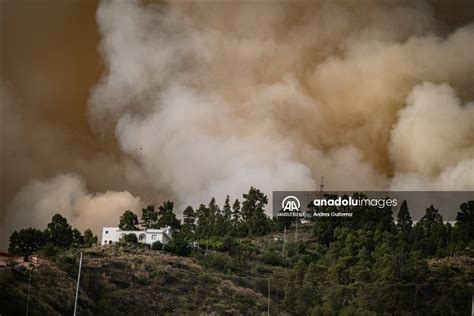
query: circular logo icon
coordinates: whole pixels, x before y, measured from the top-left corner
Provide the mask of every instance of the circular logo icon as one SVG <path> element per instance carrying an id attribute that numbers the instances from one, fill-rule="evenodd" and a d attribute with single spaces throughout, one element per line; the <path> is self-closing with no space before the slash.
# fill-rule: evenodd
<path id="1" fill-rule="evenodd" d="M 299 211 L 300 207 L 300 202 L 298 198 L 294 196 L 288 196 L 284 198 L 282 202 L 282 207 L 283 211 L 286 211 L 290 212 L 295 211 Z"/>

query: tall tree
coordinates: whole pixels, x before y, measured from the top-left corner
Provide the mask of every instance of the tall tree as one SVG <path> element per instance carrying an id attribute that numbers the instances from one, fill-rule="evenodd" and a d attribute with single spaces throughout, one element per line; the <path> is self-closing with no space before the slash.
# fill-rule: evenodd
<path id="1" fill-rule="evenodd" d="M 97 236 L 92 233 L 91 229 L 88 229 L 84 231 L 84 244 L 86 247 L 90 247 L 95 244 L 97 244 L 98 240 Z"/>
<path id="2" fill-rule="evenodd" d="M 474 199 L 460 205 L 460 210 L 457 214 L 456 219 L 456 228 L 460 231 L 461 239 L 466 242 L 474 241 Z"/>
<path id="3" fill-rule="evenodd" d="M 119 228 L 122 230 L 138 230 L 138 218 L 136 214 L 129 210 L 127 210 L 121 215 L 119 223 Z"/>
<path id="4" fill-rule="evenodd" d="M 415 237 L 418 248 L 428 255 L 432 255 L 436 254 L 440 250 L 444 250 L 446 241 L 446 231 L 445 227 L 443 223 L 443 219 L 436 208 L 432 205 L 426 209 L 426 213 L 417 224 L 414 229 Z"/>
<path id="5" fill-rule="evenodd" d="M 224 219 L 226 222 L 230 221 L 232 217 L 232 209 L 230 205 L 230 199 L 228 194 L 227 196 L 223 206 L 222 213 L 223 213 Z"/>
<path id="6" fill-rule="evenodd" d="M 168 200 L 163 203 L 163 205 L 159 206 L 158 213 L 158 217 L 157 224 L 154 226 L 157 228 L 161 228 L 169 226 L 174 229 L 180 229 L 180 222 L 176 217 L 176 216 L 173 212 L 174 203 L 173 202 Z"/>
<path id="7" fill-rule="evenodd" d="M 51 222 L 47 226 L 48 234 L 51 242 L 55 245 L 61 247 L 67 248 L 73 243 L 74 239 L 74 235 L 72 227 L 68 224 L 67 219 L 59 214 L 55 214 L 52 218 Z"/>
<path id="8" fill-rule="evenodd" d="M 243 195 L 244 199 L 241 210 L 243 218 L 246 224 L 247 228 L 248 235 L 262 235 L 268 232 L 270 228 L 270 224 L 267 217 L 264 212 L 264 208 L 267 204 L 268 200 L 267 196 L 257 189 L 251 186 L 248 193 Z"/>
<path id="9" fill-rule="evenodd" d="M 438 210 L 432 205 L 430 207 L 426 209 L 426 213 L 425 214 L 418 223 L 425 233 L 427 234 L 436 230 L 438 227 L 443 225 L 443 219 Z"/>
<path id="10" fill-rule="evenodd" d="M 156 213 L 154 205 L 148 205 L 147 207 L 142 209 L 141 222 L 142 228 L 143 226 L 146 230 L 147 229 L 151 228 L 157 222 L 158 216 L 157 211 Z"/>
<path id="11" fill-rule="evenodd" d="M 240 203 L 238 199 L 236 199 L 233 204 L 232 207 L 232 223 L 233 231 L 237 232 L 239 229 L 241 218 L 240 207 Z"/>
<path id="12" fill-rule="evenodd" d="M 183 212 L 183 218 L 182 233 L 186 236 L 191 236 L 195 233 L 196 227 L 195 221 L 196 219 L 196 215 L 194 210 L 191 206 L 187 206 Z"/>
<path id="13" fill-rule="evenodd" d="M 211 232 L 210 229 L 211 224 L 209 208 L 205 205 L 201 203 L 196 211 L 196 222 L 197 220 L 196 232 L 199 237 L 203 237 L 205 238 L 209 237 Z"/>
<path id="14" fill-rule="evenodd" d="M 396 227 L 394 222 L 393 215 L 392 206 L 387 205 L 387 202 L 384 207 L 381 209 L 379 208 L 380 217 L 379 220 L 378 228 L 384 231 L 392 232 L 396 232 Z M 388 197 L 385 199 L 385 203 L 389 199 Z"/>
<path id="15" fill-rule="evenodd" d="M 84 243 L 84 237 L 78 229 L 74 228 L 73 231 L 73 244 L 78 245 L 83 245 Z"/>
<path id="16" fill-rule="evenodd" d="M 223 220 L 222 228 L 223 234 L 221 235 L 232 234 L 232 208 L 231 208 L 229 195 L 227 195 L 227 196 L 222 209 L 222 222 Z"/>
<path id="17" fill-rule="evenodd" d="M 410 215 L 406 200 L 404 200 L 401 205 L 399 211 L 397 215 L 397 227 L 400 231 L 405 232 L 407 232 L 412 231 L 411 230 L 413 223 L 412 219 Z"/>
<path id="18" fill-rule="evenodd" d="M 216 202 L 215 198 L 213 197 L 209 203 L 208 207 L 209 209 L 209 219 L 211 232 L 211 236 L 222 236 L 225 234 L 224 227 L 224 219 L 220 209 Z"/>

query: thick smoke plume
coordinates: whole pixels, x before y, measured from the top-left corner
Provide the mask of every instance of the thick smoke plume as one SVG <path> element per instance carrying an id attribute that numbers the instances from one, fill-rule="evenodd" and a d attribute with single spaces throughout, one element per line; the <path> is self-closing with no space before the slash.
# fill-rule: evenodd
<path id="1" fill-rule="evenodd" d="M 12 202 L 11 207 L 15 212 L 10 216 L 9 220 L 11 220 L 10 227 L 14 229 L 19 229 L 24 228 L 24 223 L 33 223 L 39 227 L 44 228 L 54 215 L 59 212 L 68 219 L 73 226 L 83 230 L 90 228 L 97 232 L 100 231 L 103 224 L 109 222 L 111 218 L 116 219 L 122 214 L 123 210 L 130 209 L 137 210 L 142 203 L 139 198 L 134 197 L 128 192 L 116 192 L 108 191 L 104 193 L 96 194 L 89 194 L 83 179 L 75 174 L 61 174 L 47 181 L 32 181 L 23 187 Z"/>
<path id="2" fill-rule="evenodd" d="M 313 190 L 318 188 L 320 177 L 324 176 L 327 190 L 474 190 L 474 110 L 472 85 L 474 81 L 474 26 L 467 23 L 449 24 L 431 3 L 419 1 L 388 1 L 254 2 L 154 3 L 134 1 L 102 1 L 97 9 L 97 21 L 101 37 L 99 49 L 105 65 L 103 76 L 90 93 L 88 116 L 95 132 L 103 136 L 114 135 L 125 160 L 112 164 L 136 196 L 139 187 L 147 196 L 161 194 L 175 200 L 180 207 L 205 201 L 214 196 L 220 200 L 227 194 L 236 197 L 253 185 L 269 193 L 274 190 Z M 140 199 L 125 192 L 94 195 L 87 193 L 83 180 L 73 175 L 60 175 L 43 183 L 33 182 L 22 188 L 9 208 L 12 215 L 16 208 L 29 209 L 38 216 L 51 205 L 45 202 L 79 194 L 78 201 L 63 207 L 59 202 L 53 206 L 66 208 L 81 225 L 93 225 L 86 210 L 103 211 L 94 205 L 110 199 L 110 208 L 138 207 Z M 71 183 L 61 191 L 51 189 L 60 182 Z M 134 170 L 132 177 L 121 167 L 125 162 Z"/>
<path id="3" fill-rule="evenodd" d="M 472 189 L 473 169 L 454 183 L 448 180 L 460 168 L 471 163 L 474 156 L 474 106 L 461 103 L 453 86 L 469 98 L 474 68 L 474 26 L 464 26 L 443 36 L 436 36 L 437 26 L 428 7 L 419 3 L 339 3 L 215 4 L 192 4 L 142 5 L 138 3 L 102 2 L 97 15 L 102 36 L 101 50 L 108 70 L 92 94 L 90 113 L 92 120 L 112 127 L 123 151 L 135 157 L 151 177 L 155 188 L 170 188 L 180 202 L 197 202 L 214 195 L 237 194 L 253 184 L 268 192 L 277 189 L 314 190 L 323 174 L 332 188 L 349 190 L 403 188 L 404 179 L 420 177 L 418 189 L 433 186 L 440 189 Z"/>

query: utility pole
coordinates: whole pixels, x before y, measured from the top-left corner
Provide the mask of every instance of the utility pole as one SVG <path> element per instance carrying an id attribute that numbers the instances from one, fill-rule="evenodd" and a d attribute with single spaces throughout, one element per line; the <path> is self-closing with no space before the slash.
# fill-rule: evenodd
<path id="1" fill-rule="evenodd" d="M 298 227 L 299 217 L 299 213 L 298 211 L 298 216 L 296 218 L 295 233 L 295 240 L 297 243 L 298 239 Z"/>
<path id="2" fill-rule="evenodd" d="M 416 309 L 417 297 L 418 287 L 416 283 L 415 285 L 415 289 L 414 302 L 413 309 Z"/>
<path id="3" fill-rule="evenodd" d="M 268 280 L 268 295 L 267 308 L 267 312 L 268 316 L 270 315 L 270 277 Z"/>
<path id="4" fill-rule="evenodd" d="M 472 295 L 472 302 L 471 311 L 471 315 L 474 315 L 474 292 Z"/>
<path id="5" fill-rule="evenodd" d="M 472 294 L 472 300 L 471 311 L 471 315 L 474 315 L 474 294 Z"/>
<path id="6" fill-rule="evenodd" d="M 76 292 L 75 299 L 74 310 L 74 314 L 72 315 L 76 316 L 77 308 L 78 295 L 79 289 L 80 278 L 82 263 L 82 259 L 83 253 L 81 250 L 80 255 L 80 257 L 79 268 L 77 281 Z"/>
<path id="7" fill-rule="evenodd" d="M 324 191 L 324 178 L 322 175 L 320 185 L 320 199 L 324 198 L 323 197 Z"/>
<path id="8" fill-rule="evenodd" d="M 28 292 L 27 303 L 26 311 L 26 315 L 28 315 L 29 311 L 30 292 L 31 286 L 31 277 L 32 269 L 30 269 L 29 274 Z"/>

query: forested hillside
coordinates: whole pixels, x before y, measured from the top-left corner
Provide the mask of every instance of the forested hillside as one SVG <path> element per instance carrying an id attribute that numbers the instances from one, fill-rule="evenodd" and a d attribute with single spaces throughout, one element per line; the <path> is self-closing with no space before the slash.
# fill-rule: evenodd
<path id="1" fill-rule="evenodd" d="M 93 236 L 74 237 L 67 246 L 51 238 L 57 230 L 65 232 L 73 229 L 57 216 L 48 229 L 34 232 L 44 237 L 43 243 L 28 248 L 22 240 L 26 230 L 13 233 L 11 240 L 11 251 L 26 256 L 32 248 L 40 253 L 40 267 L 31 270 L 30 314 L 72 314 L 80 250 L 84 255 L 79 297 L 79 315 L 128 315 L 199 314 L 258 315 L 266 313 L 269 307 L 271 315 L 470 315 L 471 298 L 474 286 L 474 201 L 468 201 L 459 206 L 455 227 L 445 223 L 435 206 L 427 206 L 425 215 L 413 226 L 408 205 L 404 202 L 395 217 L 389 207 L 383 209 L 352 207 L 353 218 L 321 218 L 296 225 L 295 219 L 269 219 L 263 211 L 267 203 L 267 196 L 252 187 L 240 203 L 227 200 L 221 209 L 213 198 L 208 205 L 201 204 L 195 211 L 192 207 L 186 208 L 182 224 L 173 214 L 173 202 L 167 201 L 155 211 L 154 205 L 143 209 L 140 220 L 133 212 L 126 212 L 118 221 L 121 226 L 132 225 L 143 228 L 170 225 L 176 230 L 173 242 L 163 245 L 156 243 L 150 247 L 125 239 L 112 246 L 96 246 Z M 2 315 L 25 314 L 27 300 L 29 271 L 3 269 L 1 273 L 0 305 Z"/>

